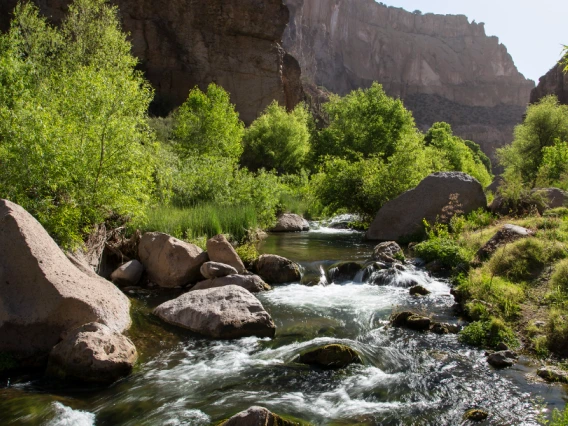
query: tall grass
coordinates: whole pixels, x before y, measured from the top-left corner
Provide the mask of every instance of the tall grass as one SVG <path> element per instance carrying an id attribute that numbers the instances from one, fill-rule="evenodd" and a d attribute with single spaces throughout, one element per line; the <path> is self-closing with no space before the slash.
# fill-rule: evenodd
<path id="1" fill-rule="evenodd" d="M 237 240 L 242 240 L 246 235 L 248 229 L 255 229 L 258 225 L 258 220 L 254 205 L 232 205 L 203 204 L 192 207 L 182 208 L 167 206 L 160 206 L 147 211 L 147 220 L 137 226 L 144 232 L 151 232 L 155 231 L 166 233 L 180 239 L 192 240 L 202 237 L 210 237 L 220 234 L 229 234 Z"/>

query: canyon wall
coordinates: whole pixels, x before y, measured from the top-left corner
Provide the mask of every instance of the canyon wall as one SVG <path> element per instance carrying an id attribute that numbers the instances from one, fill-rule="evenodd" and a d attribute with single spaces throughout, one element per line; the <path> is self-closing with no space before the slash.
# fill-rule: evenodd
<path id="1" fill-rule="evenodd" d="M 531 93 L 530 102 L 535 103 L 545 96 L 548 95 L 556 95 L 562 104 L 568 105 L 568 74 L 564 72 L 565 65 L 557 64 L 545 75 L 539 79 L 539 82 L 537 86 Z"/>
<path id="2" fill-rule="evenodd" d="M 296 60 L 285 52 L 280 45 L 282 35 L 289 20 L 289 12 L 281 0 L 113 0 L 118 5 L 124 29 L 130 33 L 133 46 L 133 52 L 140 60 L 141 67 L 156 90 L 156 98 L 153 108 L 156 112 L 166 113 L 183 102 L 187 97 L 189 90 L 196 85 L 203 89 L 211 82 L 217 83 L 230 92 L 232 101 L 236 105 L 241 117 L 247 124 L 253 121 L 264 108 L 274 100 L 290 108 L 296 105 L 303 97 L 300 79 L 300 68 Z M 60 21 L 70 0 L 34 0 L 44 14 L 56 22 Z M 0 5 L 0 29 L 6 30 L 16 0 L 1 0 Z"/>
<path id="3" fill-rule="evenodd" d="M 513 127 L 521 121 L 534 83 L 519 73 L 506 49 L 497 38 L 486 36 L 483 23 L 469 23 L 465 16 L 411 13 L 399 8 L 388 7 L 372 0 L 284 0 L 291 12 L 290 23 L 284 35 L 284 48 L 299 60 L 305 84 L 323 86 L 329 91 L 343 95 L 356 88 L 369 86 L 377 80 L 389 95 L 402 98 L 406 106 L 413 111 L 419 128 L 426 129 L 435 121 L 447 121 L 452 125 L 456 134 L 478 142 L 488 154 L 493 155 L 495 148 L 511 142 Z"/>

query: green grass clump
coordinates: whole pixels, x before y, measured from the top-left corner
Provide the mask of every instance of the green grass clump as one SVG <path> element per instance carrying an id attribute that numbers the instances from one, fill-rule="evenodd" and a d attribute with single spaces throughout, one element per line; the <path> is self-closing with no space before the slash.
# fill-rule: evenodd
<path id="1" fill-rule="evenodd" d="M 557 291 L 566 294 L 568 297 L 568 259 L 564 259 L 559 262 L 555 265 L 554 271 L 550 279 L 551 286 Z"/>
<path id="2" fill-rule="evenodd" d="M 416 245 L 413 250 L 414 250 L 417 256 L 427 262 L 435 261 L 439 261 L 442 266 L 448 268 L 454 268 L 464 264 L 468 264 L 471 259 L 471 254 L 457 243 L 454 239 L 442 237 L 435 237 Z"/>
<path id="3" fill-rule="evenodd" d="M 568 207 L 560 207 L 548 210 L 543 213 L 543 217 L 552 217 L 565 219 L 568 218 Z"/>
<path id="4" fill-rule="evenodd" d="M 257 228 L 258 221 L 254 206 L 250 205 L 237 205 L 233 206 L 210 204 L 205 204 L 192 207 L 182 208 L 162 206 L 149 210 L 147 214 L 147 220 L 139 226 L 142 232 L 151 232 L 155 231 L 166 233 L 180 239 L 195 240 L 204 237 L 209 238 L 219 234 L 229 234 L 235 239 L 240 241 L 247 236 L 247 230 Z"/>
<path id="5" fill-rule="evenodd" d="M 499 248 L 493 255 L 488 263 L 488 267 L 493 274 L 506 277 L 514 281 L 524 281 L 537 277 L 545 265 L 566 256 L 563 246 L 554 242 L 550 242 L 536 238 L 525 238 Z"/>
<path id="6" fill-rule="evenodd" d="M 568 316 L 565 310 L 553 309 L 550 312 L 546 328 L 546 334 L 549 350 L 563 357 L 568 357 Z"/>
<path id="7" fill-rule="evenodd" d="M 252 242 L 248 242 L 237 247 L 236 250 L 237 253 L 245 265 L 251 265 L 260 255 L 255 244 Z"/>
<path id="8" fill-rule="evenodd" d="M 481 347 L 494 348 L 501 343 L 505 343 L 510 347 L 518 347 L 518 342 L 512 329 L 506 325 L 502 319 L 494 317 L 487 318 L 489 319 L 472 322 L 461 331 L 459 337 L 460 341 L 469 345 Z"/>

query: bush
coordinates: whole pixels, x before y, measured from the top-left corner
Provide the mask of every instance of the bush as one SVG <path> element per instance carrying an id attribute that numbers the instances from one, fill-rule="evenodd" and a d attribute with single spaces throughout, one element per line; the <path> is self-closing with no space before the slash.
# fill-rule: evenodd
<path id="1" fill-rule="evenodd" d="M 501 343 L 504 343 L 511 347 L 518 347 L 518 341 L 514 333 L 500 318 L 491 317 L 485 320 L 476 321 L 466 326 L 459 334 L 459 340 L 463 343 L 480 347 L 494 348 Z"/>
<path id="2" fill-rule="evenodd" d="M 555 265 L 554 271 L 550 279 L 551 286 L 552 286 L 557 290 L 567 295 L 568 295 L 568 259 L 564 259 L 559 262 Z"/>
<path id="3" fill-rule="evenodd" d="M 153 150 L 145 114 L 152 97 L 152 90 L 136 67 L 138 61 L 131 55 L 131 46 L 121 28 L 116 8 L 107 5 L 104 0 L 75 0 L 60 27 L 51 27 L 31 3 L 16 6 L 10 32 L 0 37 L 0 197 L 9 199 L 21 205 L 36 217 L 62 246 L 69 247 L 79 244 L 92 227 L 114 214 L 133 217 L 142 215 L 152 190 Z"/>
<path id="4" fill-rule="evenodd" d="M 289 113 L 274 100 L 263 113 L 247 130 L 244 137 L 244 150 L 241 159 L 241 163 L 252 171 L 256 171 L 262 168 L 269 170 L 275 170 L 280 174 L 298 173 L 303 167 L 310 149 L 310 128 L 312 119 L 305 105 L 301 104 Z"/>
<path id="5" fill-rule="evenodd" d="M 568 356 L 568 317 L 564 310 L 552 309 L 550 313 L 546 328 L 546 333 L 549 350 L 559 356 L 564 358 Z"/>
<path id="6" fill-rule="evenodd" d="M 470 254 L 453 239 L 445 237 L 434 237 L 415 246 L 414 250 L 417 256 L 427 262 L 435 261 L 439 261 L 442 266 L 446 268 L 456 268 L 459 266 L 467 266 L 471 259 Z"/>

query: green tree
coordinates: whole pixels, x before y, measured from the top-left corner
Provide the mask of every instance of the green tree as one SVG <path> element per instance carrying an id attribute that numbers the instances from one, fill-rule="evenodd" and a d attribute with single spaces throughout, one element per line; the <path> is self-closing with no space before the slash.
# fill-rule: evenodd
<path id="1" fill-rule="evenodd" d="M 261 169 L 275 170 L 280 174 L 291 174 L 298 173 L 303 167 L 310 149 L 310 123 L 312 119 L 305 105 L 301 104 L 289 113 L 275 101 L 270 104 L 259 118 L 255 120 L 246 132 L 244 139 L 244 150 L 241 163 L 245 166 L 254 171 Z"/>
<path id="2" fill-rule="evenodd" d="M 237 161 L 242 153 L 242 140 L 244 133 L 244 125 L 230 100 L 229 94 L 221 87 L 211 82 L 204 94 L 198 87 L 191 90 L 187 99 L 174 115 L 174 122 L 173 137 L 177 151 L 182 158 L 204 155 L 227 158 Z"/>
<path id="3" fill-rule="evenodd" d="M 69 8 L 69 13 L 59 29 L 51 26 L 39 14 L 37 8 L 29 3 L 16 6 L 10 31 L 0 37 L 0 196 L 20 204 L 31 212 L 62 245 L 71 246 L 79 243 L 86 232 L 112 214 L 131 216 L 142 215 L 152 189 L 152 154 L 154 150 L 146 120 L 146 111 L 152 97 L 152 90 L 139 72 L 135 70 L 136 60 L 130 53 L 131 47 L 120 27 L 116 8 L 110 6 L 103 0 L 76 0 Z"/>
<path id="4" fill-rule="evenodd" d="M 386 160 L 395 152 L 397 144 L 405 138 L 412 135 L 416 132 L 414 120 L 410 111 L 405 108 L 401 100 L 392 98 L 387 95 L 380 84 L 374 82 L 371 87 L 365 90 L 361 89 L 354 91 L 344 97 L 333 95 L 328 103 L 324 105 L 324 109 L 329 117 L 330 126 L 320 132 L 319 137 L 315 138 L 313 151 L 314 161 L 329 155 L 345 158 L 356 159 L 360 153 L 365 158 L 376 155 Z"/>
<path id="5" fill-rule="evenodd" d="M 505 168 L 505 174 L 511 177 L 517 176 L 532 187 L 536 185 L 540 169 L 543 163 L 545 148 L 553 146 L 556 141 L 568 141 L 568 106 L 559 104 L 558 99 L 553 95 L 545 97 L 535 104 L 528 106 L 525 121 L 516 127 L 512 144 L 497 151 L 501 163 Z"/>

